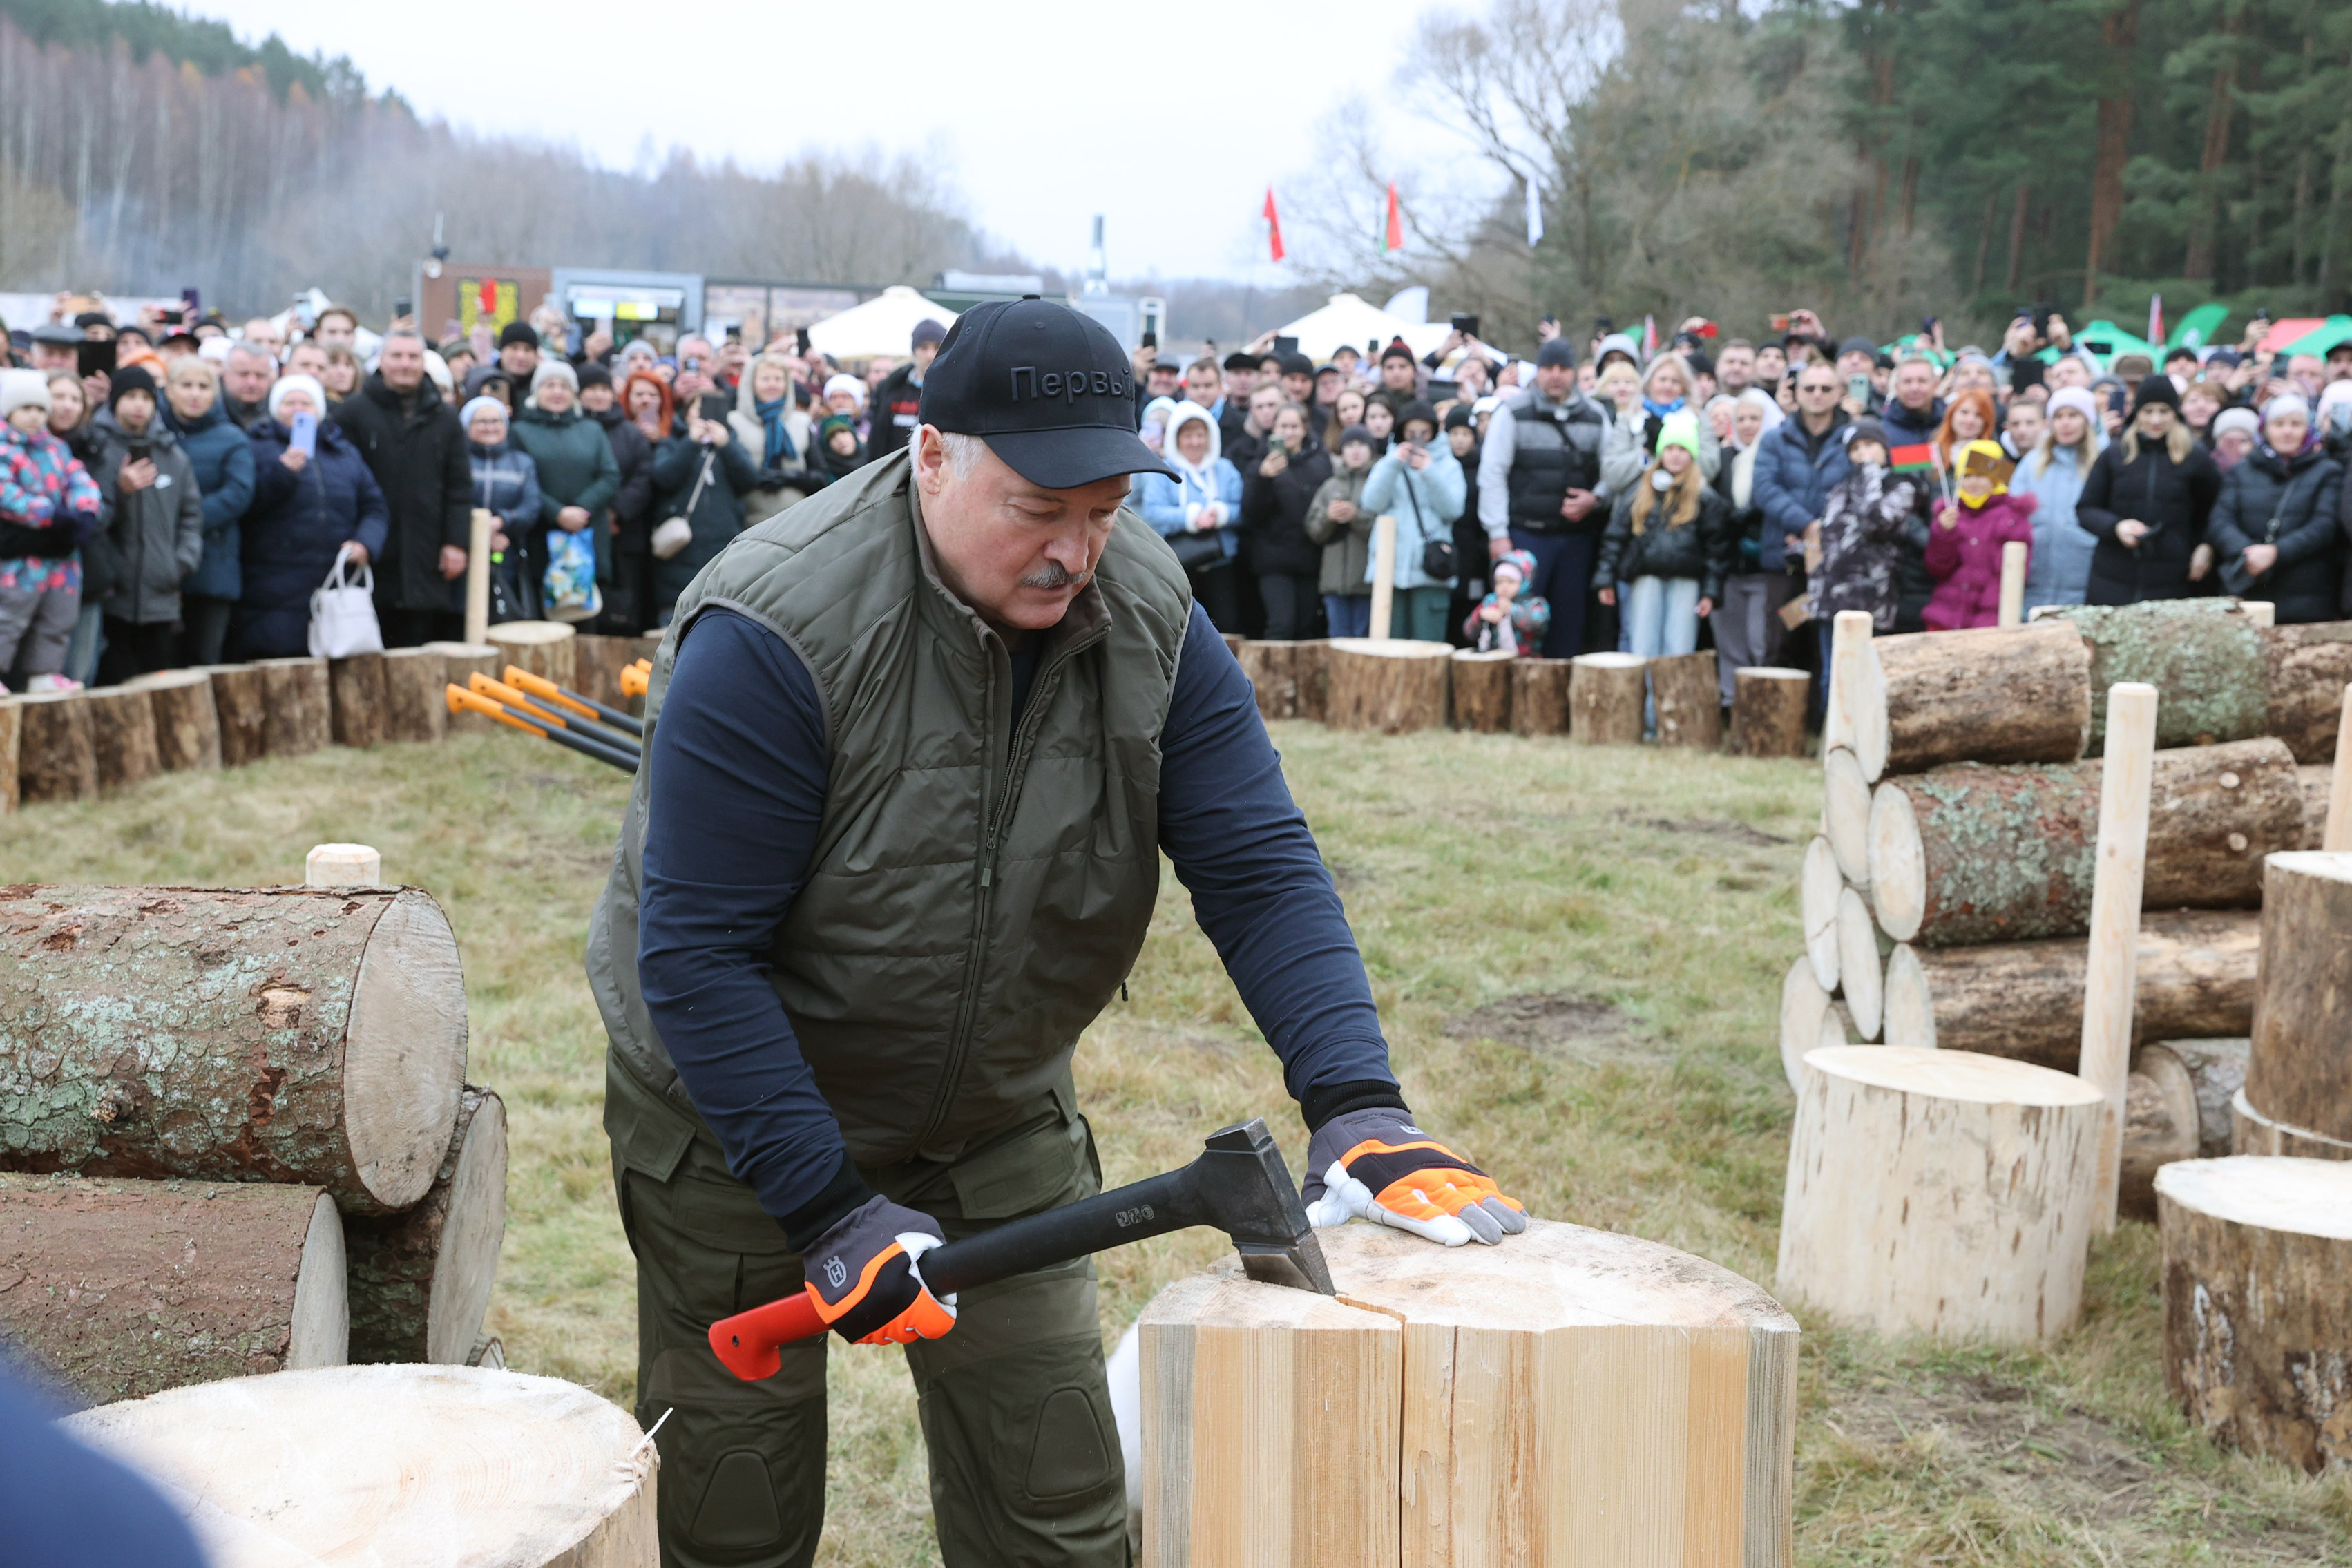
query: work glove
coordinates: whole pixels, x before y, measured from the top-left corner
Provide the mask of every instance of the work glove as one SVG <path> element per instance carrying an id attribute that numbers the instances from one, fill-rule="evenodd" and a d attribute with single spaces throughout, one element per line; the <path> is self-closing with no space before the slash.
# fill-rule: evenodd
<path id="1" fill-rule="evenodd" d="M 1313 1134 L 1308 1151 L 1308 1173 L 1304 1191 L 1308 1220 L 1316 1226 L 1336 1226 L 1359 1217 L 1407 1231 L 1451 1247 L 1475 1240 L 1490 1245 L 1528 1226 L 1522 1204 L 1502 1194 L 1491 1178 L 1412 1123 L 1409 1111 L 1374 1107 L 1336 1116 Z"/>
<path id="2" fill-rule="evenodd" d="M 944 1243 L 938 1224 L 929 1216 L 877 1196 L 857 1207 L 820 1236 L 803 1256 L 804 1286 L 824 1321 L 844 1338 L 861 1344 L 907 1343 L 918 1339 L 940 1339 L 955 1326 L 955 1297 L 935 1298 L 921 1279 L 918 1260 L 923 1253 Z"/>

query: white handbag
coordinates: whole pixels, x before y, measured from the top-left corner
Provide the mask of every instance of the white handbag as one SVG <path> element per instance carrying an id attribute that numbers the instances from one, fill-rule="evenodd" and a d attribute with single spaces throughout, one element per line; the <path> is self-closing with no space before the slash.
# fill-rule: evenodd
<path id="1" fill-rule="evenodd" d="M 659 559 L 667 560 L 680 552 L 691 542 L 692 535 L 690 518 L 711 472 L 715 453 L 707 453 L 683 512 L 665 520 L 654 530 L 650 542 L 652 552 Z"/>
<path id="2" fill-rule="evenodd" d="M 373 605 L 372 567 L 361 566 L 356 582 L 345 577 L 348 555 L 340 555 L 325 581 L 312 595 L 308 640 L 310 655 L 332 658 L 383 651 L 380 626 Z"/>

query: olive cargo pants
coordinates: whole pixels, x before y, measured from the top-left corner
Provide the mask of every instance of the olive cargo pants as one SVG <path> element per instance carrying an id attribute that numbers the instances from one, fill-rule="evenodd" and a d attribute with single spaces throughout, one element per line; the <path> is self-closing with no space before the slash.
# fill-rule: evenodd
<path id="1" fill-rule="evenodd" d="M 780 1372 L 756 1384 L 735 1379 L 708 1349 L 710 1322 L 801 1289 L 801 1264 L 748 1186 L 732 1176 L 714 1139 L 696 1120 L 610 1066 L 606 1118 L 622 1219 L 636 1262 L 639 1338 L 637 1419 L 647 1427 L 670 1412 L 657 1437 L 659 1524 L 664 1568 L 803 1568 L 814 1557 L 823 1521 L 827 1434 L 824 1365 L 830 1334 L 784 1350 Z M 929 1459 L 935 1526 L 946 1568 L 1122 1568 L 1127 1562 L 1125 1482 L 1104 1372 L 1092 1262 L 1084 1260 L 962 1292 L 952 1333 L 907 1347 Z M 1087 1124 L 1062 1101 L 1041 1101 L 1035 1113 L 950 1163 L 919 1160 L 862 1172 L 878 1193 L 937 1218 L 950 1240 L 1099 1191 L 1100 1173 Z M 842 1346 L 843 1354 L 887 1354 L 877 1347 Z"/>

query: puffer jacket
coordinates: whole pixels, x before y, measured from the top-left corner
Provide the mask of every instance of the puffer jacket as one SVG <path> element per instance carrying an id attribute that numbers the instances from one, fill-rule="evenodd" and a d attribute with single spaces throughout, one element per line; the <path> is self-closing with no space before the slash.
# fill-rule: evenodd
<path id="1" fill-rule="evenodd" d="M 245 431 L 229 417 L 223 397 L 216 395 L 211 408 L 194 420 L 184 420 L 166 404 L 160 416 L 177 435 L 194 467 L 197 485 L 202 494 L 203 552 L 197 567 L 180 586 L 185 594 L 235 601 L 241 593 L 239 522 L 251 502 L 256 480 L 252 446 Z"/>
<path id="2" fill-rule="evenodd" d="M 2126 605 L 2158 599 L 2195 596 L 2205 590 L 2189 577 L 2194 548 L 2205 540 L 2210 516 L 2221 491 L 2221 473 L 2208 452 L 2192 445 L 2185 460 L 2175 462 L 2165 441 L 2133 440 L 2127 436 L 2110 444 L 2095 461 L 2076 508 L 2078 522 L 2096 538 L 2084 601 L 2093 605 Z M 2116 524 L 2133 518 L 2151 527 L 2137 546 L 2126 546 L 2116 538 Z"/>
<path id="3" fill-rule="evenodd" d="M 1332 458 L 1310 434 L 1302 451 L 1289 456 L 1283 471 L 1268 479 L 1258 471 L 1264 458 L 1250 463 L 1243 471 L 1242 519 L 1250 539 L 1253 568 L 1259 574 L 1305 577 L 1319 573 L 1323 549 L 1306 534 L 1307 513 L 1323 482 L 1332 475 Z"/>
<path id="4" fill-rule="evenodd" d="M 1454 521 L 1461 515 L 1467 495 L 1459 460 L 1443 445 L 1431 447 L 1427 467 L 1416 472 L 1404 462 L 1400 447 L 1373 464 L 1362 495 L 1362 505 L 1376 517 L 1384 513 L 1395 519 L 1394 587 L 1403 589 L 1435 586 L 1451 587 L 1454 577 L 1433 578 L 1423 570 L 1423 545 L 1429 542 L 1452 542 Z M 1370 581 L 1369 562 L 1366 581 Z"/>
<path id="5" fill-rule="evenodd" d="M 1636 490 L 1618 496 L 1596 558 L 1593 584 L 1601 589 L 1645 576 L 1698 581 L 1702 597 L 1721 603 L 1725 580 L 1737 562 L 1737 537 L 1732 528 L 1730 506 L 1713 487 L 1704 484 L 1699 487 L 1697 510 L 1690 521 L 1676 526 L 1667 522 L 1662 497 L 1637 533 L 1632 511 Z"/>
<path id="6" fill-rule="evenodd" d="M 2273 602 L 2278 623 L 2311 623 L 2335 618 L 2344 552 L 2337 516 L 2345 473 L 2341 464 L 2317 445 L 2284 457 L 2263 443 L 2225 474 L 2207 531 L 2224 589 L 2243 597 Z M 2260 576 L 2248 579 L 2242 558 L 2248 546 L 2267 543 L 2277 547 L 2277 561 Z"/>
<path id="7" fill-rule="evenodd" d="M 60 561 L 71 558 L 80 544 L 99 531 L 104 515 L 100 489 L 64 441 L 44 429 L 28 434 L 0 421 L 0 561 L 30 558 Z"/>
<path id="8" fill-rule="evenodd" d="M 1335 465 L 1329 478 L 1319 487 L 1308 507 L 1304 525 L 1307 538 L 1323 548 L 1318 590 L 1322 595 L 1343 597 L 1369 595 L 1369 566 L 1374 514 L 1363 506 L 1361 498 L 1370 477 L 1371 464 L 1358 471 Z M 1328 508 L 1337 500 L 1356 503 L 1355 518 L 1344 523 L 1330 517 Z"/>
<path id="9" fill-rule="evenodd" d="M 1990 497 L 1978 509 L 1958 501 L 1951 503 L 1952 527 L 1943 526 L 1941 506 L 1924 551 L 1924 567 L 1937 583 L 1922 612 L 1925 628 L 1933 631 L 1998 626 L 2004 547 L 2009 542 L 2023 542 L 2031 552 L 2034 537 L 2032 518 L 2040 504 L 2033 494 L 2009 492 Z"/>
<path id="10" fill-rule="evenodd" d="M 158 417 L 151 419 L 145 434 L 134 438 L 120 428 L 110 409 L 100 411 L 94 423 L 99 437 L 99 466 L 93 473 L 108 503 L 107 538 L 120 568 L 101 602 L 105 616 L 142 626 L 181 619 L 181 584 L 198 564 L 205 548 L 202 497 L 192 462 L 171 429 Z M 158 477 L 147 489 L 125 494 L 120 488 L 120 474 L 133 440 L 145 441 Z"/>
<path id="11" fill-rule="evenodd" d="M 2011 482 L 2013 491 L 2032 493 L 2039 503 L 2033 518 L 2033 538 L 2023 605 L 2027 613 L 2043 605 L 2083 604 L 2096 540 L 2077 521 L 2076 508 L 2088 477 L 2072 450 L 2053 448 L 2048 455 L 2037 449 L 2021 460 Z M 2091 439 L 2103 447 L 2104 435 L 2095 431 Z"/>
<path id="12" fill-rule="evenodd" d="M 274 418 L 264 418 L 249 433 L 255 482 L 252 500 L 240 527 L 242 587 L 237 616 L 242 647 L 247 658 L 307 655 L 310 597 L 328 576 L 344 542 L 355 540 L 369 551 L 372 563 L 381 563 L 389 532 L 389 508 L 372 469 L 345 429 L 332 421 L 320 422 L 316 449 L 299 475 L 281 462 L 290 441 L 289 430 Z"/>
<path id="13" fill-rule="evenodd" d="M 1807 525 L 1825 516 L 1828 496 L 1853 470 L 1845 447 L 1852 423 L 1839 411 L 1831 428 L 1816 442 L 1809 442 L 1801 416 L 1787 418 L 1759 437 L 1752 476 L 1751 497 L 1765 517 L 1760 544 L 1762 570 L 1782 570 L 1790 555 L 1801 552 L 1801 537 Z"/>

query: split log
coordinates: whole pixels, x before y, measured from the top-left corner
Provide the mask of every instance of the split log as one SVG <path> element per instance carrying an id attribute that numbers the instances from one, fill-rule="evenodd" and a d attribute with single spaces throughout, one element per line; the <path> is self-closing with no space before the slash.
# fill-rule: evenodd
<path id="1" fill-rule="evenodd" d="M 1735 689 L 1729 742 L 1732 754 L 1751 757 L 1800 758 L 1806 753 L 1805 723 L 1811 678 L 1806 671 L 1772 667 L 1740 667 L 1734 670 Z"/>
<path id="2" fill-rule="evenodd" d="M 1834 994 L 1840 983 L 1840 952 L 1837 937 L 1838 913 L 1842 896 L 1847 889 L 1838 872 L 1833 853 L 1825 837 L 1817 836 L 1804 851 L 1801 870 L 1801 912 L 1806 952 L 1822 990 Z"/>
<path id="3" fill-rule="evenodd" d="M 1297 692 L 1297 717 L 1319 722 L 1328 721 L 1329 639 L 1309 639 L 1297 642 L 1293 654 Z"/>
<path id="4" fill-rule="evenodd" d="M 456 942 L 442 910 L 423 891 L 285 889 L 252 890 L 26 886 L 0 890 L 0 1168 L 117 1175 L 302 1182 L 326 1188 L 348 1213 L 396 1212 L 422 1199 L 436 1176 L 457 1110 L 467 1045 L 465 997 Z"/>
<path id="5" fill-rule="evenodd" d="M 0 1331 L 88 1404 L 134 1398 L 181 1385 L 300 1368 L 342 1365 L 346 1359 L 345 1259 L 341 1223 L 331 1199 L 313 1186 L 298 1185 L 97 1180 L 66 1175 L 0 1175 Z"/>
<path id="6" fill-rule="evenodd" d="M 1448 644 L 1400 639 L 1343 638 L 1328 643 L 1326 721 L 1331 728 L 1396 735 L 1447 726 L 1447 683 L 1452 650 Z"/>
<path id="7" fill-rule="evenodd" d="M 2352 1039 L 2352 854 L 2300 851 L 2272 856 L 2266 870 L 2261 925 L 2262 957 L 2253 1009 L 2252 1062 L 2245 1085 L 2249 1102 L 2269 1118 L 2336 1140 L 2352 1141 L 2352 1076 L 2345 1068 L 2346 1042 Z"/>
<path id="8" fill-rule="evenodd" d="M 1145 1450 L 1143 1562 L 1153 1568 L 1394 1563 L 1657 1568 L 1691 1563 L 1780 1564 L 1789 1554 L 1798 1324 L 1759 1288 L 1714 1264 L 1633 1237 L 1538 1219 L 1503 1248 L 1443 1251 L 1391 1230 L 1359 1224 L 1318 1232 L 1340 1294 L 1337 1302 L 1240 1279 L 1232 1264 L 1173 1286 L 1145 1310 L 1140 1337 Z"/>
<path id="9" fill-rule="evenodd" d="M 1297 718 L 1300 715 L 1296 659 L 1297 641 L 1288 640 L 1253 640 L 1245 643 L 1237 656 L 1242 668 L 1251 679 L 1261 718 L 1269 721 Z"/>
<path id="10" fill-rule="evenodd" d="M 98 765 L 90 708 L 84 691 L 32 693 L 9 699 L 19 718 L 18 792 L 24 804 L 94 798 L 99 793 Z"/>
<path id="11" fill-rule="evenodd" d="M 2081 634 L 2088 655 L 2092 711 L 2085 755 L 2097 755 L 2104 748 L 2107 691 L 2117 682 L 2143 682 L 2158 688 L 2157 746 L 2167 750 L 2265 736 L 2268 707 L 2265 632 L 2231 599 L 2168 599 L 2121 606 L 2064 606 L 2049 610 L 2042 624 L 2070 624 Z"/>
<path id="12" fill-rule="evenodd" d="M 337 745 L 364 749 L 382 743 L 386 738 L 388 701 L 384 654 L 373 651 L 330 660 L 331 738 Z"/>
<path id="13" fill-rule="evenodd" d="M 278 658 L 256 662 L 263 676 L 265 711 L 265 751 L 272 758 L 309 754 L 324 748 L 331 741 L 331 685 L 327 661 L 322 658 Z"/>
<path id="14" fill-rule="evenodd" d="M 387 650 L 382 656 L 384 689 L 383 739 L 390 742 L 431 742 L 442 739 L 447 721 L 444 688 L 446 682 L 444 657 L 428 649 L 420 647 Z"/>
<path id="15" fill-rule="evenodd" d="M 2296 773 L 2303 803 L 2303 835 L 2295 847 L 2305 850 L 2318 850 L 2326 847 L 2326 830 L 2329 818 L 2335 769 L 2327 763 L 2298 765 Z"/>
<path id="16" fill-rule="evenodd" d="M 0 691 L 0 816 L 15 811 L 19 805 L 19 766 L 23 715 L 14 700 Z"/>
<path id="17" fill-rule="evenodd" d="M 2121 1146 L 2120 1213 L 2152 1222 L 2158 1215 L 2152 1181 L 2158 1169 L 2182 1160 L 2221 1157 L 2231 1152 L 2231 1101 L 2242 1090 L 2250 1042 L 2241 1039 L 2168 1040 L 2141 1047 L 2131 1062 Z"/>
<path id="18" fill-rule="evenodd" d="M 479 672 L 494 679 L 501 679 L 506 659 L 502 650 L 488 644 L 439 641 L 424 644 L 424 650 L 442 656 L 443 683 L 467 687 L 469 675 Z M 500 727 L 496 721 L 477 713 L 446 714 L 445 701 L 445 732 L 491 731 Z M 441 688 L 436 687 L 436 700 L 441 701 Z"/>
<path id="19" fill-rule="evenodd" d="M 2061 767 L 1956 767 L 1889 779 L 1874 795 L 1870 823 L 1870 893 L 1878 920 L 1892 937 L 1932 946 L 1955 946 L 2078 934 L 2088 931 L 2103 764 L 2095 761 Z M 2265 739 L 2155 752 L 2143 906 L 2150 909 L 2248 907 L 2261 901 L 2263 857 L 2301 842 L 2304 802 L 2290 754 L 2280 742 Z"/>
<path id="20" fill-rule="evenodd" d="M 145 691 L 134 687 L 93 688 L 83 694 L 90 717 L 93 747 L 100 792 L 112 793 L 131 788 L 158 775 L 162 770 L 152 703 Z"/>
<path id="21" fill-rule="evenodd" d="M 1579 655 L 1570 660 L 1569 737 L 1573 743 L 1638 745 L 1643 738 L 1646 690 L 1645 669 L 1648 661 L 1635 655 L 1605 652 Z"/>
<path id="22" fill-rule="evenodd" d="M 508 661 L 567 689 L 577 689 L 577 627 L 568 623 L 550 621 L 512 621 L 489 626 L 485 641 L 499 649 L 503 659 L 499 675 Z"/>
<path id="23" fill-rule="evenodd" d="M 1960 761 L 2005 763 L 2074 762 L 2084 753 L 2093 700 L 2091 660 L 2081 636 L 2066 622 L 2036 621 L 2024 626 L 1905 635 L 1872 639 L 1883 680 L 1885 718 L 1877 722 L 1888 739 L 1885 773 L 1910 773 Z"/>
<path id="24" fill-rule="evenodd" d="M 1885 675 L 1873 645 L 1874 626 L 1868 611 L 1837 611 L 1832 622 L 1827 690 L 1821 746 L 1824 753 L 1841 748 L 1853 752 L 1862 763 L 1866 781 L 1873 782 L 1885 772 L 1888 739 L 1885 723 Z"/>
<path id="25" fill-rule="evenodd" d="M 2301 763 L 2330 763 L 2336 752 L 2346 685 L 2352 682 L 2352 621 L 2289 626 L 2265 631 L 2266 731 L 2286 743 Z"/>
<path id="26" fill-rule="evenodd" d="M 2242 1156 L 2168 1164 L 2156 1177 L 2161 1236 L 2165 1370 L 2169 1387 L 2189 1421 L 2220 1447 L 2286 1462 L 2315 1475 L 2352 1462 L 2352 1431 L 2346 1423 L 2346 1366 L 2352 1359 L 2352 1298 L 2343 1288 L 2352 1259 L 2352 1166 L 2331 1161 Z"/>
<path id="27" fill-rule="evenodd" d="M 1853 888 L 1846 887 L 1840 891 L 1835 926 L 1840 989 L 1861 1040 L 1873 1043 L 1882 1037 L 1885 964 L 1880 935 L 1864 900 Z"/>
<path id="28" fill-rule="evenodd" d="M 2071 1073 L 2078 1068 L 2088 941 L 2072 938 L 1936 950 L 1897 944 L 1885 967 L 1885 1031 L 1887 1045 L 1965 1051 L 2014 1058 Z M 2139 1041 L 2235 1037 L 2252 1030 L 2261 917 L 2251 911 L 2149 910 L 2145 913 L 2137 941 L 2133 1036 Z"/>
<path id="29" fill-rule="evenodd" d="M 1791 1300 L 1811 1303 L 1837 1321 L 1878 1331 L 2032 1343 L 2066 1332 L 2079 1315 L 2086 1247 L 2094 1225 L 2094 1181 L 2105 1103 L 2098 1089 L 2076 1077 L 2017 1061 L 1962 1052 L 1847 1046 L 1810 1053 L 1792 1135 L 1779 1250 L 1778 1288 Z"/>
<path id="30" fill-rule="evenodd" d="M 350 1262 L 351 1361 L 362 1363 L 392 1362 L 466 1364 L 477 1345 L 492 1288 L 505 1224 L 508 1141 L 503 1102 L 494 1091 L 466 1086 L 451 1140 L 429 1191 L 415 1207 L 395 1215 L 352 1219 L 346 1230 Z"/>
<path id="31" fill-rule="evenodd" d="M 1783 980 L 1780 1011 L 1780 1053 L 1785 1075 L 1792 1092 L 1801 1093 L 1804 1056 L 1822 1044 L 1823 1020 L 1829 1016 L 1833 1000 L 1829 991 L 1821 985 L 1810 957 L 1797 959 Z M 1843 1033 L 1834 1044 L 1846 1044 Z"/>
<path id="32" fill-rule="evenodd" d="M 658 1568 L 655 1486 L 639 1426 L 624 1410 L 591 1391 L 560 1380 L 464 1366 L 346 1366 L 203 1384 L 84 1412 L 66 1421 L 67 1430 L 140 1469 L 190 1517 L 209 1560 L 222 1568 L 287 1568 L 327 1563 L 364 1563 L 377 1568 L 438 1568 L 465 1563 L 512 1568 Z"/>
<path id="33" fill-rule="evenodd" d="M 1573 661 L 1533 657 L 1514 658 L 1508 668 L 1510 732 L 1520 736 L 1565 735 L 1570 732 L 1570 698 Z"/>
<path id="34" fill-rule="evenodd" d="M 247 664 L 199 667 L 209 681 L 219 731 L 223 767 L 240 767 L 261 760 L 267 753 L 268 695 L 264 671 L 258 666 Z"/>
<path id="35" fill-rule="evenodd" d="M 1456 649 L 1452 656 L 1450 674 L 1454 723 L 1458 730 L 1486 733 L 1507 732 L 1511 727 L 1511 685 L 1516 656 L 1507 652 Z"/>
<path id="36" fill-rule="evenodd" d="M 1710 650 L 1652 660 L 1649 670 L 1654 707 L 1656 738 L 1659 744 L 1712 751 L 1719 749 L 1722 738 L 1722 713 L 1717 657 Z"/>
<path id="37" fill-rule="evenodd" d="M 210 677 L 200 669 L 174 669 L 142 676 L 125 685 L 144 690 L 150 699 L 159 765 L 164 771 L 217 770 L 223 765 L 221 731 Z"/>
<path id="38" fill-rule="evenodd" d="M 2352 1142 L 2336 1140 L 2266 1117 L 2252 1107 L 2242 1088 L 2232 1098 L 2230 1105 L 2231 1132 L 2229 1152 L 2244 1155 L 2285 1156 L 2352 1162 Z"/>
<path id="39" fill-rule="evenodd" d="M 1840 746 L 1826 752 L 1823 758 L 1824 789 L 1822 832 L 1829 839 L 1841 874 L 1852 887 L 1866 889 L 1869 884 L 1868 828 L 1873 790 L 1854 752 Z"/>

